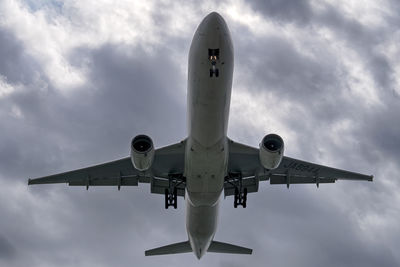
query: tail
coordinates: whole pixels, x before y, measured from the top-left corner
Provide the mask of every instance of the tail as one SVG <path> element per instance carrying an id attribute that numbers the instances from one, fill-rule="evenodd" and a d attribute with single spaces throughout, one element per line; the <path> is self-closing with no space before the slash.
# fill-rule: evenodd
<path id="1" fill-rule="evenodd" d="M 252 249 L 231 244 L 216 241 L 212 241 L 209 248 L 208 247 L 208 252 L 221 253 L 240 254 L 252 254 Z"/>
<path id="2" fill-rule="evenodd" d="M 152 256 L 158 255 L 175 254 L 192 252 L 192 249 L 190 245 L 189 241 L 184 241 L 186 242 L 181 242 L 172 244 L 149 250 L 145 251 L 145 256 Z"/>
<path id="3" fill-rule="evenodd" d="M 170 254 L 175 254 L 192 252 L 192 249 L 190 245 L 189 241 L 185 241 L 164 246 L 145 251 L 145 256 L 165 255 Z M 218 253 L 242 254 L 252 254 L 252 249 L 247 248 L 231 244 L 216 241 L 212 241 L 207 251 L 209 252 Z"/>

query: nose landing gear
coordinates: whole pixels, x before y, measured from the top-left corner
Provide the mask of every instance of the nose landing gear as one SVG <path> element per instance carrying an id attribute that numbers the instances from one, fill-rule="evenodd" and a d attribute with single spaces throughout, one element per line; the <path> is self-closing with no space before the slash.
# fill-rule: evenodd
<path id="1" fill-rule="evenodd" d="M 219 49 L 208 49 L 208 56 L 211 63 L 210 73 L 210 77 L 213 77 L 214 73 L 216 78 L 217 77 L 219 76 L 219 70 L 216 65 L 217 65 L 217 61 L 219 60 Z"/>
<path id="2" fill-rule="evenodd" d="M 219 76 L 219 69 L 216 68 L 214 64 L 210 70 L 210 77 L 213 77 L 214 73 L 216 78 L 217 77 Z"/>

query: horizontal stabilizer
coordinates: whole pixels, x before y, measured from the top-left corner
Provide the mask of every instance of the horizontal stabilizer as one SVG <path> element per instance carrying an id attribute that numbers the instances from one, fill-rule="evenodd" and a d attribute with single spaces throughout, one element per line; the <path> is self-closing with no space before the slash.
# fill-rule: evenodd
<path id="1" fill-rule="evenodd" d="M 175 254 L 192 252 L 192 249 L 190 245 L 189 241 L 184 241 L 186 242 L 181 242 L 172 244 L 149 250 L 145 251 L 145 256 L 152 256 L 158 255 Z"/>
<path id="2" fill-rule="evenodd" d="M 214 242 L 213 240 L 208 249 L 208 252 L 221 253 L 241 254 L 252 254 L 252 249 L 247 248 L 231 244 L 215 241 Z"/>

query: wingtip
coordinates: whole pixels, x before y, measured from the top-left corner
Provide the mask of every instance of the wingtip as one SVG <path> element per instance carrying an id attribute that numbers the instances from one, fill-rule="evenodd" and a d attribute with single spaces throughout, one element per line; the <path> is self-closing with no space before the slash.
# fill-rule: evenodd
<path id="1" fill-rule="evenodd" d="M 31 185 L 31 179 L 28 179 L 28 185 Z"/>
<path id="2" fill-rule="evenodd" d="M 374 177 L 375 176 L 371 175 L 369 181 L 371 181 L 372 182 Z"/>

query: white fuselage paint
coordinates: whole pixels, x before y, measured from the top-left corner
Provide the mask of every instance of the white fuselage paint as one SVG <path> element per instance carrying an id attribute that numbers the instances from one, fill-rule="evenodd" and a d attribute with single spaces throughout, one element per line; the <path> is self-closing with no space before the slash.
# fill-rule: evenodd
<path id="1" fill-rule="evenodd" d="M 186 226 L 189 240 L 194 253 L 198 258 L 202 257 L 210 245 L 216 232 L 219 200 L 223 189 L 224 179 L 227 174 L 228 153 L 227 132 L 232 83 L 234 59 L 232 41 L 226 23 L 218 13 L 213 12 L 206 17 L 197 28 L 189 51 L 188 90 L 188 136 L 185 155 L 186 199 Z M 210 71 L 212 64 L 209 55 L 209 49 L 219 49 L 219 58 L 214 66 L 219 70 L 219 75 L 210 77 Z"/>

